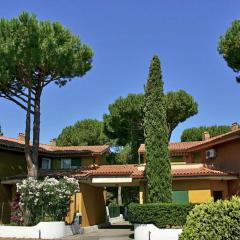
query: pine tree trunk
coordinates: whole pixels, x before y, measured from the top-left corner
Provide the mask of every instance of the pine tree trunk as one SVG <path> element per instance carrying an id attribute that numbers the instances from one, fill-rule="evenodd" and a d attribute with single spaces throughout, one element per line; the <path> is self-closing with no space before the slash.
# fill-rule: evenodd
<path id="1" fill-rule="evenodd" d="M 37 90 L 36 91 L 34 106 L 34 114 L 33 131 L 33 142 L 32 155 L 32 159 L 34 167 L 34 172 L 35 176 L 33 177 L 37 178 L 38 176 L 38 158 L 39 144 L 39 140 L 40 134 L 39 136 L 40 130 L 40 105 L 41 89 Z"/>
<path id="2" fill-rule="evenodd" d="M 30 177 L 34 177 L 34 173 L 32 160 L 31 153 L 30 141 L 31 123 L 31 89 L 28 89 L 28 100 L 27 109 L 26 118 L 25 135 L 25 156 L 27 165 L 28 175 Z"/>

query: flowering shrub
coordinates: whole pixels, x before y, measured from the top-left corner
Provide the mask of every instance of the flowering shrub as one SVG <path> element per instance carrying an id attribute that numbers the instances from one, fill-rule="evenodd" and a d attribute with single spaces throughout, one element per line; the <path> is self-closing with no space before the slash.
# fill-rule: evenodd
<path id="1" fill-rule="evenodd" d="M 59 221 L 63 220 L 67 213 L 69 209 L 70 199 L 71 195 L 79 190 L 79 185 L 77 179 L 65 177 L 59 180 L 52 178 L 47 177 L 42 181 L 37 180 L 30 178 L 23 180 L 21 184 L 17 184 L 17 190 L 20 194 L 20 200 L 19 204 L 22 210 L 24 222 L 28 225 L 31 224 L 35 224 L 41 221 Z"/>
<path id="2" fill-rule="evenodd" d="M 19 206 L 20 197 L 18 194 L 15 199 L 11 204 L 11 219 L 10 217 L 11 224 L 18 225 L 22 225 L 23 221 L 23 217 L 22 217 L 23 215 L 20 205 Z"/>

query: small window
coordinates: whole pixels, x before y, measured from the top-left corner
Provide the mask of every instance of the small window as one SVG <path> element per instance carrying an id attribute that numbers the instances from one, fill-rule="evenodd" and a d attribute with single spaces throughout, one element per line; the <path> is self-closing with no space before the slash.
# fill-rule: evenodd
<path id="1" fill-rule="evenodd" d="M 81 162 L 80 158 L 75 158 L 71 159 L 71 168 L 74 169 L 80 168 L 81 164 Z"/>
<path id="2" fill-rule="evenodd" d="M 42 169 L 51 169 L 51 159 L 46 158 L 42 158 Z"/>
<path id="3" fill-rule="evenodd" d="M 71 159 L 61 159 L 61 169 L 71 169 Z"/>
<path id="4" fill-rule="evenodd" d="M 221 191 L 213 191 L 213 195 L 214 201 L 220 200 L 223 199 L 223 192 Z"/>

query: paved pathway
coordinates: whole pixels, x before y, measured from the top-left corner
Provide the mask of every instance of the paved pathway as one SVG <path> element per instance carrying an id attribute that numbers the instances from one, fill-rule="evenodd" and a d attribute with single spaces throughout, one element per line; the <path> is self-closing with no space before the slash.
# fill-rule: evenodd
<path id="1" fill-rule="evenodd" d="M 99 229 L 97 232 L 80 235 L 76 235 L 63 239 L 66 240 L 132 240 L 133 238 L 133 233 L 132 226 L 127 222 L 119 222 L 121 223 L 113 224 L 110 227 L 102 229 Z"/>

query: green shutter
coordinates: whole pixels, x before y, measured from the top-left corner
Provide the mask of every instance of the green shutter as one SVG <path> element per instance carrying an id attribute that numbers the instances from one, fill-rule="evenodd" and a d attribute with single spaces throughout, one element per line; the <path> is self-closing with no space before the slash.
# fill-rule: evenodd
<path id="1" fill-rule="evenodd" d="M 72 158 L 71 163 L 72 166 L 81 166 L 81 160 L 78 158 Z"/>
<path id="2" fill-rule="evenodd" d="M 173 191 L 172 194 L 172 201 L 175 203 L 189 203 L 188 191 Z"/>

